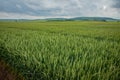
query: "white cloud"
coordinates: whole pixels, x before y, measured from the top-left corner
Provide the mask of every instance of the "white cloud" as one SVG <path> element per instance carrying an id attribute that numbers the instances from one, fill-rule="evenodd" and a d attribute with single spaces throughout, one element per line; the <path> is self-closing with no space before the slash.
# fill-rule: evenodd
<path id="1" fill-rule="evenodd" d="M 0 12 L 0 19 L 39 19 L 52 18 L 71 18 L 71 16 L 35 16 L 23 14 L 13 13 Z M 14 17 L 13 18 L 13 16 L 14 16 Z"/>
<path id="2" fill-rule="evenodd" d="M 33 19 L 37 18 L 37 16 L 33 16 L 24 14 L 12 13 L 0 12 L 0 18 L 3 19 L 25 19 L 25 18 L 29 19 Z"/>

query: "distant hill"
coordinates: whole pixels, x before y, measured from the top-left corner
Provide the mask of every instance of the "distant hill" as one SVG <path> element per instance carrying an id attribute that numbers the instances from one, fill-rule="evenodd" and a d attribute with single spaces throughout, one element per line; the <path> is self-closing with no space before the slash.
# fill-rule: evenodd
<path id="1" fill-rule="evenodd" d="M 68 18 L 70 19 L 64 18 L 50 18 L 45 20 L 51 20 L 60 21 L 58 20 L 63 21 L 120 21 L 120 19 L 117 19 L 105 17 L 77 17 L 73 18 Z"/>
<path id="2" fill-rule="evenodd" d="M 74 18 L 68 18 L 70 19 L 66 18 L 52 18 L 40 19 L 36 19 L 32 20 L 28 19 L 0 19 L 0 21 L 17 21 L 15 22 L 20 21 L 43 21 L 41 20 L 48 21 L 120 21 L 120 19 L 116 19 L 107 17 L 76 17 Z"/>
<path id="3" fill-rule="evenodd" d="M 72 18 L 69 20 L 81 20 L 94 21 L 116 21 L 117 19 L 110 18 L 106 17 L 75 17 L 77 18 Z"/>
<path id="4" fill-rule="evenodd" d="M 48 18 L 44 20 L 61 20 L 59 21 L 64 20 L 68 20 L 65 18 Z"/>

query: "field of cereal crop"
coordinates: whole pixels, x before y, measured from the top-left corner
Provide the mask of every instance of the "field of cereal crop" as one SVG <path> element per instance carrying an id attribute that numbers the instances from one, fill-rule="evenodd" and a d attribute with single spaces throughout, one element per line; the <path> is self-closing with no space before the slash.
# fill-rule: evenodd
<path id="1" fill-rule="evenodd" d="M 27 80 L 120 80 L 120 22 L 113 22 L 81 21 L 48 21 L 50 22 L 45 21 L 41 22 L 42 21 L 33 21 L 31 22 L 0 22 L 0 59 L 3 60 L 13 68 Z"/>

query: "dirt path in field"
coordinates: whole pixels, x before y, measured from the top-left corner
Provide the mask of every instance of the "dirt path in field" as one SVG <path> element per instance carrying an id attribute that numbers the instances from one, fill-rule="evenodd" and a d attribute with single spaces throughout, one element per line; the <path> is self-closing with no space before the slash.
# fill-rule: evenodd
<path id="1" fill-rule="evenodd" d="M 19 74 L 19 76 L 16 74 L 14 72 L 10 67 L 9 65 L 5 64 L 5 62 L 0 60 L 0 80 L 24 80 Z"/>

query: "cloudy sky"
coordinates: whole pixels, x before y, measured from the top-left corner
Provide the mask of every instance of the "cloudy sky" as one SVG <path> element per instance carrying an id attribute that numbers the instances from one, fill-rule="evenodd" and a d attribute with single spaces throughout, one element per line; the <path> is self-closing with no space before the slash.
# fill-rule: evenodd
<path id="1" fill-rule="evenodd" d="M 25 19 L 25 18 L 29 19 L 46 18 L 52 18 L 63 17 L 67 18 L 74 17 L 86 17 L 84 16 L 91 17 L 106 17 L 119 18 L 120 20 L 120 0 L 0 0 L 0 19 L 7 19 L 5 18 L 12 19 Z"/>

